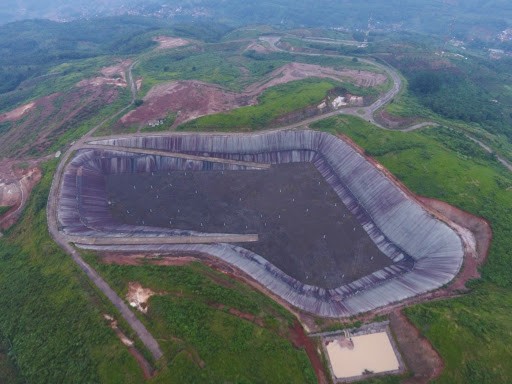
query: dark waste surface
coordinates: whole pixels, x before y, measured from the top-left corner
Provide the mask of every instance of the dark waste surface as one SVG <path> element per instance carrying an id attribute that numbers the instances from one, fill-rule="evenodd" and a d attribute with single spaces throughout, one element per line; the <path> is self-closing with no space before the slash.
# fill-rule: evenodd
<path id="1" fill-rule="evenodd" d="M 215 171 L 184 171 L 107 175 L 107 190 L 114 216 L 123 223 L 184 229 L 210 233 L 259 234 L 260 241 L 256 243 L 245 243 L 240 245 L 262 256 L 289 275 L 304 283 L 330 289 L 345 284 L 390 265 L 392 261 L 379 251 L 368 235 L 311 163 L 274 164 L 269 170 Z"/>

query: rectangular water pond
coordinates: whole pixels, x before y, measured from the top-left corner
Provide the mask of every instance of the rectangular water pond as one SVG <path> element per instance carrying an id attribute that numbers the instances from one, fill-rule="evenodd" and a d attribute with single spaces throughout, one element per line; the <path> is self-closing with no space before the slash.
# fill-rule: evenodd
<path id="1" fill-rule="evenodd" d="M 369 334 L 347 337 L 341 336 L 327 341 L 325 346 L 333 373 L 336 379 L 353 379 L 346 381 L 351 381 L 362 376 L 390 372 L 397 372 L 400 368 L 400 364 L 392 345 L 387 332 L 378 332 Z"/>

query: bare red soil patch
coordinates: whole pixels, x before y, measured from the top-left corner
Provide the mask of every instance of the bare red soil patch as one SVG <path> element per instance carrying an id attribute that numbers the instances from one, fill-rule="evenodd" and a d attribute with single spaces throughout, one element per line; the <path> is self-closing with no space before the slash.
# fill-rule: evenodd
<path id="1" fill-rule="evenodd" d="M 139 349 L 137 349 L 133 347 L 129 347 L 129 352 L 136 360 L 143 372 L 144 378 L 147 380 L 153 377 L 156 373 L 153 369 L 150 364 L 138 350 Z"/>
<path id="2" fill-rule="evenodd" d="M 11 123 L 10 128 L 0 135 L 0 154 L 22 158 L 30 152 L 43 152 L 51 145 L 55 138 L 70 129 L 74 129 L 77 125 L 95 114 L 104 106 L 113 102 L 118 96 L 119 92 L 117 88 L 127 88 L 126 74 L 132 60 L 122 60 L 113 65 L 100 70 L 101 76 L 85 79 L 81 81 L 74 87 L 65 93 L 55 93 L 38 99 L 17 108 L 0 116 L 0 122 L 6 122 Z"/>
<path id="3" fill-rule="evenodd" d="M 11 121 L 16 121 L 20 119 L 24 115 L 33 108 L 35 104 L 34 102 L 30 102 L 11 111 L 0 115 L 0 122 Z"/>
<path id="4" fill-rule="evenodd" d="M 301 63 L 289 63 L 277 69 L 271 73 L 264 79 L 246 88 L 245 92 L 251 94 L 259 94 L 269 87 L 289 82 L 313 77 L 322 78 L 328 78 L 342 82 L 350 82 L 362 87 L 374 87 L 385 83 L 387 78 L 384 74 L 360 70 L 346 69 L 339 70 L 327 67 L 317 65 Z"/>
<path id="5" fill-rule="evenodd" d="M 100 76 L 82 80 L 76 85 L 79 87 L 88 87 L 86 86 L 100 87 L 106 85 L 116 86 L 121 87 L 127 87 L 127 83 L 126 74 L 132 62 L 131 60 L 123 60 L 112 66 L 106 67 L 101 69 L 102 76 Z"/>
<path id="6" fill-rule="evenodd" d="M 110 327 L 115 331 L 116 335 L 124 345 L 128 348 L 129 352 L 136 360 L 143 373 L 145 379 L 149 379 L 154 376 L 155 372 L 150 364 L 139 351 L 138 349 L 134 347 L 134 342 L 127 337 L 118 326 L 118 322 L 114 318 L 110 316 L 105 314 L 104 317 L 106 320 L 110 322 Z"/>
<path id="7" fill-rule="evenodd" d="M 304 332 L 304 330 L 300 323 L 296 321 L 294 325 L 290 330 L 290 339 L 296 348 L 304 348 L 310 360 L 316 375 L 319 384 L 325 384 L 329 383 L 325 373 L 318 349 L 315 346 L 312 341 Z"/>
<path id="8" fill-rule="evenodd" d="M 425 384 L 440 376 L 444 366 L 442 359 L 432 345 L 419 331 L 399 309 L 390 313 L 390 327 L 399 345 L 404 359 L 413 376 L 402 383 L 409 384 Z"/>
<path id="9" fill-rule="evenodd" d="M 392 115 L 384 109 L 379 111 L 375 114 L 375 118 L 377 122 L 386 127 L 394 129 L 399 129 L 403 128 L 408 127 L 416 123 L 419 119 L 408 117 L 404 117 Z"/>
<path id="10" fill-rule="evenodd" d="M 118 125 L 126 127 L 136 126 L 142 127 L 156 120 L 164 119 L 170 113 L 176 113 L 177 117 L 172 127 L 173 128 L 185 122 L 203 116 L 227 111 L 247 105 L 254 105 L 258 102 L 257 97 L 268 88 L 281 84 L 313 77 L 322 78 L 327 78 L 342 82 L 351 82 L 362 87 L 371 87 L 383 84 L 386 80 L 386 76 L 378 73 L 348 69 L 339 70 L 315 65 L 299 63 L 290 63 L 272 72 L 262 80 L 249 86 L 241 93 L 232 92 L 219 86 L 198 81 L 177 81 L 158 85 L 152 88 L 144 98 L 144 104 L 136 109 L 129 112 L 121 118 Z"/>
<path id="11" fill-rule="evenodd" d="M 171 49 L 176 48 L 182 46 L 188 45 L 191 43 L 190 41 L 185 39 L 166 36 L 158 36 L 153 38 L 153 42 L 154 41 L 158 43 L 158 45 L 157 49 Z"/>
<path id="12" fill-rule="evenodd" d="M 259 53 L 267 53 L 272 52 L 271 49 L 270 49 L 264 45 L 258 42 L 252 42 L 247 46 L 246 51 L 253 51 Z"/>
<path id="13" fill-rule="evenodd" d="M 229 308 L 226 306 L 222 304 L 214 304 L 213 307 L 217 309 L 223 310 L 227 309 L 227 310 L 230 314 L 235 316 L 241 319 L 254 323 L 260 327 L 264 327 L 264 323 L 263 319 L 252 314 L 240 311 L 238 309 L 234 308 Z"/>
<path id="14" fill-rule="evenodd" d="M 125 126 L 140 125 L 145 125 L 152 121 L 165 118 L 169 113 L 173 112 L 177 113 L 177 117 L 173 126 L 176 126 L 184 122 L 201 116 L 228 111 L 241 106 L 248 105 L 255 102 L 250 96 L 229 91 L 218 86 L 197 81 L 178 81 L 154 86 L 144 98 L 144 104 L 135 110 L 131 111 L 121 118 L 120 123 Z"/>
<path id="15" fill-rule="evenodd" d="M 141 265 L 148 264 L 164 266 L 183 266 L 199 260 L 198 258 L 190 256 L 172 256 L 156 254 L 133 254 L 109 252 L 102 255 L 101 257 L 101 261 L 106 264 L 127 265 Z"/>
<path id="16" fill-rule="evenodd" d="M 32 107 L 17 121 L 13 121 L 11 128 L 0 136 L 0 154 L 21 158 L 26 157 L 29 152 L 44 152 L 58 136 L 70 129 L 75 129 L 77 124 L 90 117 L 96 113 L 107 104 L 112 103 L 118 96 L 118 90 L 111 85 L 101 85 L 92 80 L 83 82 L 65 94 L 57 93 L 35 100 Z"/>

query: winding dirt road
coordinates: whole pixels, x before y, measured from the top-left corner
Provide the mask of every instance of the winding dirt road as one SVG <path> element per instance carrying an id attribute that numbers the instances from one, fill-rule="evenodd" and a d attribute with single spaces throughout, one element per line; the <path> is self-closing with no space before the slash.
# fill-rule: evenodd
<path id="1" fill-rule="evenodd" d="M 440 126 L 435 122 L 421 122 L 402 129 L 393 129 L 385 127 L 378 123 L 374 118 L 375 113 L 391 101 L 394 97 L 398 95 L 403 86 L 401 78 L 399 74 L 393 67 L 365 59 L 359 58 L 359 61 L 372 65 L 385 71 L 391 78 L 393 82 L 393 87 L 373 104 L 367 107 L 342 109 L 337 111 L 315 117 L 283 128 L 289 129 L 310 124 L 328 117 L 343 114 L 357 116 L 366 120 L 376 126 L 382 129 L 392 131 L 411 132 L 422 128 Z M 482 142 L 463 132 L 466 137 L 476 143 L 489 153 L 494 154 L 499 162 L 512 173 L 512 164 L 504 158 L 500 156 L 490 147 Z M 280 40 L 280 37 L 263 37 L 259 39 L 269 44 L 272 51 L 278 52 L 291 53 L 276 46 Z M 340 55 L 312 53 L 298 52 L 293 52 L 293 54 L 311 56 L 348 57 Z"/>

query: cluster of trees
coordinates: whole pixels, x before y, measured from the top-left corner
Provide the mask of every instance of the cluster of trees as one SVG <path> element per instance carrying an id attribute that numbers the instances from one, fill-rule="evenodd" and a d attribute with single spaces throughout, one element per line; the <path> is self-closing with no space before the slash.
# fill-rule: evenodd
<path id="1" fill-rule="evenodd" d="M 449 118 L 462 120 L 468 122 L 484 123 L 499 130 L 499 124 L 495 124 L 502 121 L 502 112 L 497 103 L 492 101 L 492 96 L 482 89 L 478 87 L 468 79 L 460 75 L 446 72 L 432 71 L 424 71 L 415 73 L 409 75 L 410 83 L 410 88 L 420 99 L 423 103 L 437 113 Z"/>
<path id="2" fill-rule="evenodd" d="M 460 120 L 471 123 L 478 123 L 485 129 L 496 134 L 503 134 L 512 140 L 512 110 L 504 88 L 510 68 L 508 60 L 493 62 L 472 57 L 463 61 L 453 61 L 447 64 L 442 68 L 438 68 L 425 57 L 412 54 L 405 54 L 398 59 L 388 58 L 391 64 L 400 69 L 407 79 L 409 84 L 409 89 L 419 102 L 433 111 L 447 118 Z"/>
<path id="3" fill-rule="evenodd" d="M 123 17 L 90 21 L 79 21 L 71 23 L 58 23 L 45 20 L 30 20 L 5 25 L 0 27 L 0 93 L 8 92 L 17 88 L 23 81 L 46 73 L 50 67 L 63 63 L 88 58 L 114 54 L 129 54 L 139 52 L 155 44 L 146 34 L 159 27 L 160 21 Z"/>

